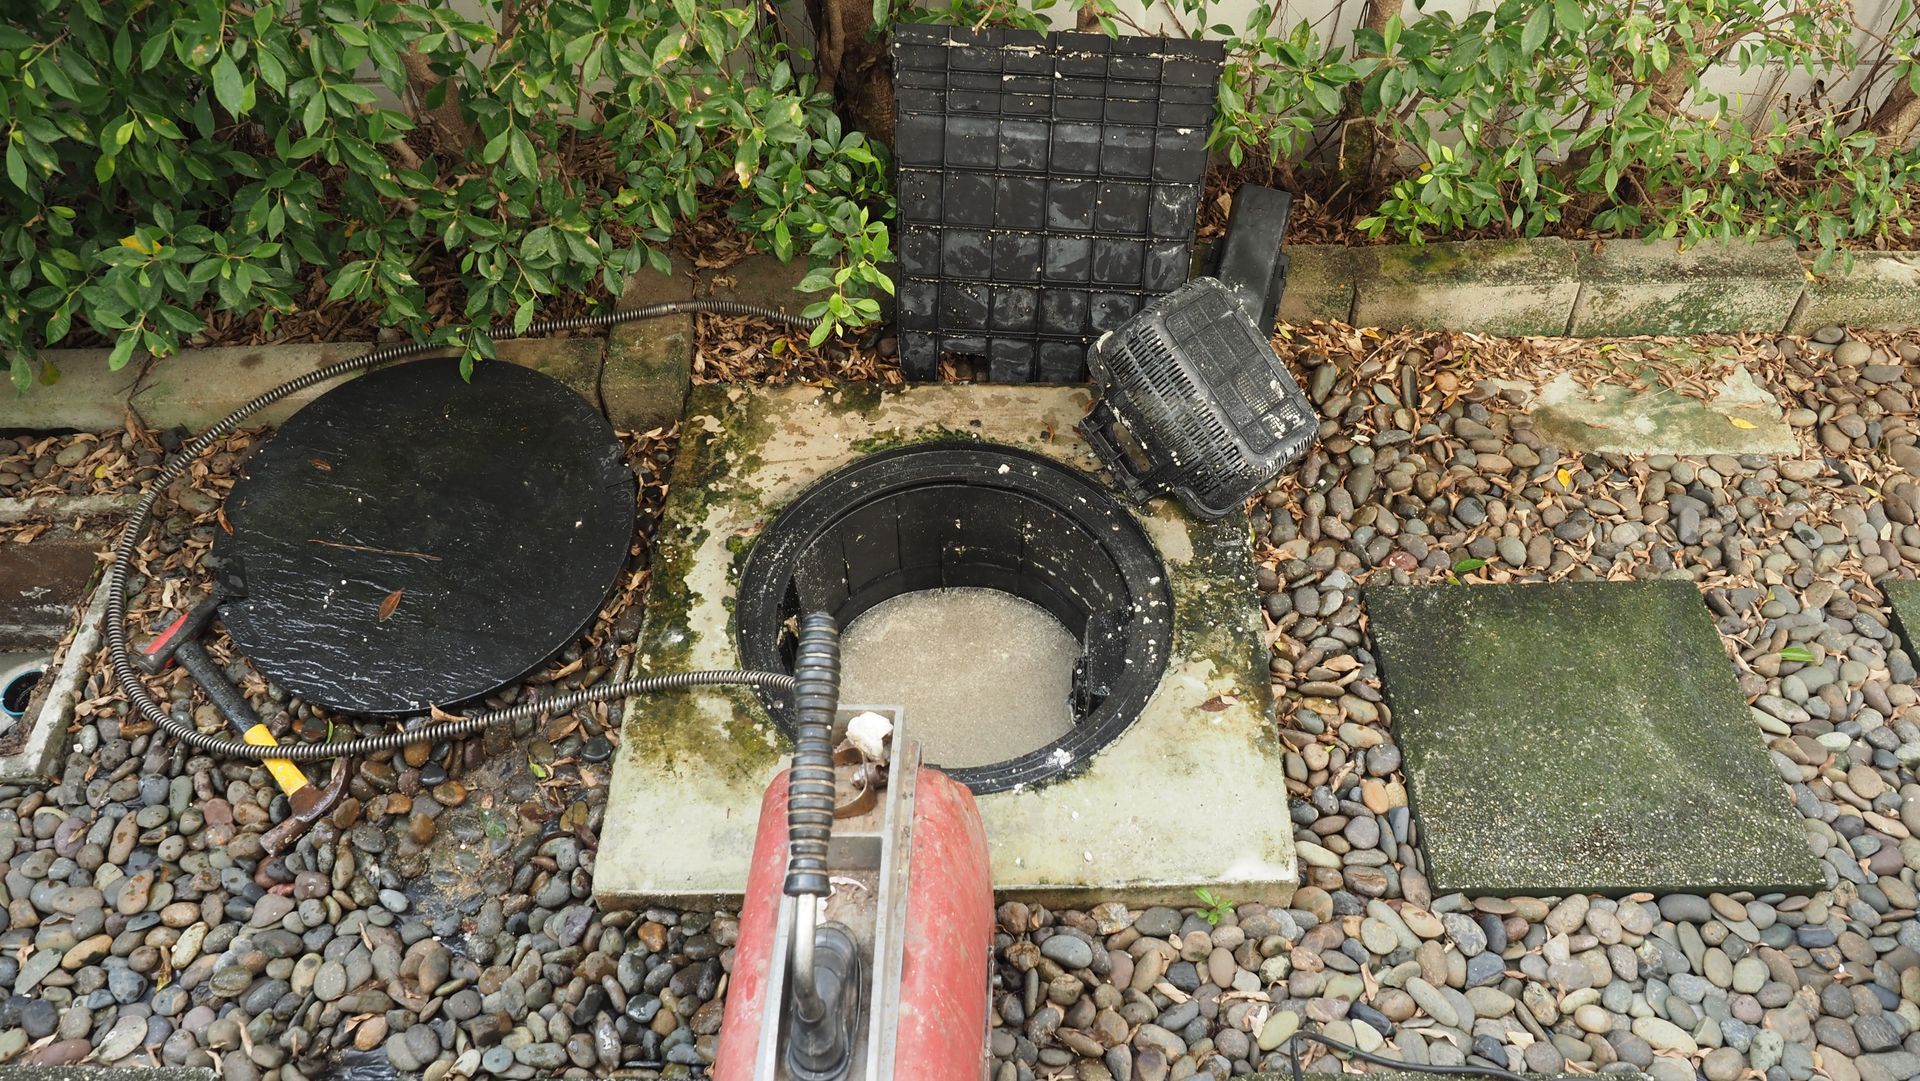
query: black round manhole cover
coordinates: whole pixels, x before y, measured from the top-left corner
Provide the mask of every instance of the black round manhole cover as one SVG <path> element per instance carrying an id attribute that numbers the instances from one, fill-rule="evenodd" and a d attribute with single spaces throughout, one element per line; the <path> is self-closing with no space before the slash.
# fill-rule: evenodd
<path id="1" fill-rule="evenodd" d="M 481 364 L 467 383 L 453 358 L 434 358 L 381 369 L 337 387 L 300 410 L 249 459 L 225 506 L 226 529 L 216 531 L 215 553 L 224 579 L 245 589 L 220 612 L 230 636 L 262 673 L 310 702 L 344 711 L 380 714 L 413 712 L 479 697 L 528 673 L 583 631 L 608 596 L 626 559 L 635 519 L 635 482 L 613 429 L 591 404 L 552 377 L 505 362 Z"/>

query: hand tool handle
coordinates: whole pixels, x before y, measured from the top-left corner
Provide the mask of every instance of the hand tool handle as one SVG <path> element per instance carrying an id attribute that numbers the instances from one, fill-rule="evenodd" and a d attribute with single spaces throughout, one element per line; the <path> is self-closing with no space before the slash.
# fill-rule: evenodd
<path id="1" fill-rule="evenodd" d="M 246 743 L 262 746 L 275 746 L 278 742 L 264 724 L 259 721 L 250 704 L 197 640 L 180 642 L 174 649 L 174 655 Z M 286 759 L 266 759 L 264 764 L 284 792 L 290 797 L 310 783 L 295 763 Z"/>

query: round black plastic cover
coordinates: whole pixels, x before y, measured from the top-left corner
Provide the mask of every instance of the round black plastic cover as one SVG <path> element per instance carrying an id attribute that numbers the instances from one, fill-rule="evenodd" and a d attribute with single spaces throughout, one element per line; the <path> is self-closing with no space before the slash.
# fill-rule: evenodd
<path id="1" fill-rule="evenodd" d="M 625 563 L 635 519 L 635 481 L 611 426 L 590 403 L 552 377 L 506 362 L 484 363 L 464 382 L 454 358 L 433 358 L 380 369 L 335 388 L 300 410 L 248 460 L 224 507 L 231 533 L 216 531 L 215 553 L 225 580 L 243 586 L 245 595 L 225 603 L 220 616 L 235 643 L 263 674 L 308 701 L 342 711 L 378 714 L 413 712 L 473 699 L 526 675 L 583 631 L 607 598 Z"/>
<path id="2" fill-rule="evenodd" d="M 738 647 L 745 668 L 792 671 L 797 617 L 807 611 L 829 610 L 843 627 L 880 602 L 911 591 L 952 587 L 986 587 L 1016 595 L 1046 609 L 1082 642 L 1074 677 L 1074 726 L 1065 736 L 1043 747 L 998 763 L 947 771 L 977 792 L 997 791 L 1075 773 L 1133 722 L 1159 683 L 1170 651 L 1172 604 L 1163 564 L 1148 538 L 1127 510 L 1091 479 L 1039 455 L 991 444 L 937 443 L 878 453 L 837 470 L 806 490 L 770 524 L 756 543 L 743 570 L 737 608 Z M 775 721 L 791 735 L 791 721 L 783 695 L 761 695 Z"/>

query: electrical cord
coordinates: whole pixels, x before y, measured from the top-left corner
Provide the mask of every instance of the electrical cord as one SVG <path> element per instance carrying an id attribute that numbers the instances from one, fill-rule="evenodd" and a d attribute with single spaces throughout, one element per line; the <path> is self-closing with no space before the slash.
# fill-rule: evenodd
<path id="1" fill-rule="evenodd" d="M 290 395 L 341 376 L 365 371 L 405 357 L 445 351 L 445 345 L 402 343 L 379 348 L 296 377 L 261 394 L 223 417 L 179 449 L 164 465 L 138 501 L 116 543 L 106 577 L 108 588 L 104 633 L 115 678 L 133 710 L 183 744 L 214 755 L 255 760 L 278 759 L 313 761 L 399 749 L 417 743 L 459 740 L 503 724 L 573 709 L 585 704 L 644 693 L 720 684 L 743 684 L 791 691 L 794 677 L 782 673 L 730 670 L 652 675 L 570 692 L 504 709 L 348 740 L 266 746 L 205 734 L 172 715 L 148 689 L 132 657 L 127 626 L 127 585 L 139 544 L 151 526 L 155 504 L 165 490 L 186 474 L 193 461 L 255 413 Z M 800 330 L 812 330 L 817 320 L 758 305 L 700 299 L 535 322 L 519 335 L 494 327 L 488 332 L 498 339 L 541 336 L 562 331 L 609 327 L 627 322 L 683 314 L 742 315 L 771 321 Z"/>
<path id="2" fill-rule="evenodd" d="M 1501 1081 L 1532 1081 L 1522 1075 L 1505 1069 L 1490 1066 L 1429 1064 L 1418 1065 L 1365 1051 L 1317 1032 L 1302 1029 L 1290 1037 L 1287 1044 L 1293 1081 L 1304 1081 L 1296 1042 L 1305 1039 L 1373 1064 L 1384 1066 L 1400 1072 L 1442 1075 L 1461 1075 L 1497 1078 Z"/>

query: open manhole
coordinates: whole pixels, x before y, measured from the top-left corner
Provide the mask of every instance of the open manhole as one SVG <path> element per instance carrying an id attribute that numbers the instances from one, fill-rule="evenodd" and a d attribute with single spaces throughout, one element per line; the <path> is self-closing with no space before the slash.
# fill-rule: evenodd
<path id="1" fill-rule="evenodd" d="M 43 659 L 26 655 L 0 655 L 0 729 L 21 719 L 25 714 L 34 691 L 42 680 L 45 671 Z"/>
<path id="2" fill-rule="evenodd" d="M 1134 721 L 1160 681 L 1171 647 L 1171 595 L 1160 556 L 1127 510 L 1087 477 L 1032 453 L 991 445 L 936 443 L 877 453 L 833 472 L 805 491 L 770 524 L 755 545 L 742 574 L 737 611 L 738 647 L 745 668 L 792 670 L 797 618 L 804 611 L 830 610 L 845 632 L 843 701 L 903 705 L 929 760 L 979 792 L 992 792 L 1075 772 Z M 783 728 L 791 727 L 783 701 L 766 694 L 768 711 Z"/>

